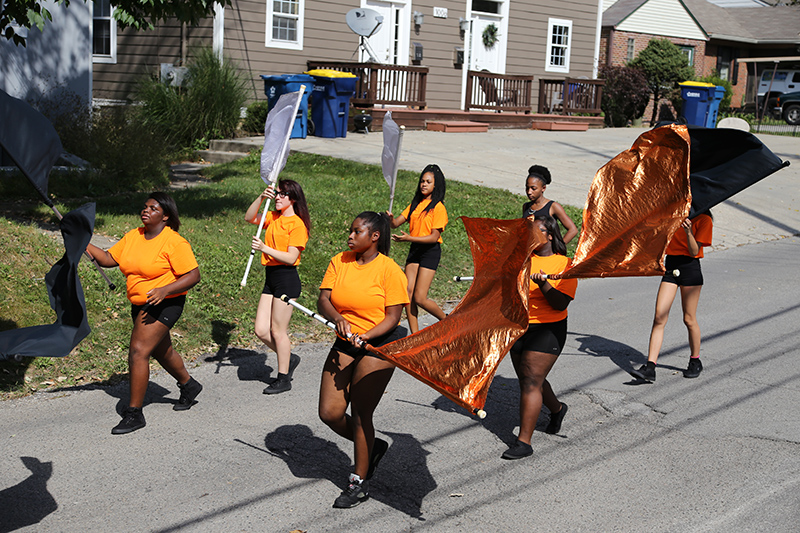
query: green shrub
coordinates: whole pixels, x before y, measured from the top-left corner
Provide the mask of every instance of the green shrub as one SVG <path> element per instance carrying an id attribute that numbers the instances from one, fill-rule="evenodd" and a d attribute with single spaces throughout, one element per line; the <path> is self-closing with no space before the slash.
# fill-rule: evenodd
<path id="1" fill-rule="evenodd" d="M 188 73 L 184 87 L 173 87 L 153 78 L 146 78 L 138 84 L 135 99 L 140 102 L 142 121 L 148 127 L 158 131 L 173 148 L 184 148 L 192 146 L 199 139 L 211 140 L 233 136 L 239 124 L 241 111 L 247 96 L 245 82 L 235 65 L 229 59 L 222 63 L 210 48 L 199 48 L 188 65 Z"/>
<path id="2" fill-rule="evenodd" d="M 731 101 L 733 93 L 732 85 L 730 81 L 719 77 L 717 73 L 712 74 L 714 75 L 707 76 L 699 79 L 698 81 L 724 87 L 725 89 L 725 94 L 719 106 L 719 111 L 720 113 L 729 111 L 731 107 Z"/>
<path id="3" fill-rule="evenodd" d="M 247 107 L 246 116 L 242 125 L 242 129 L 246 132 L 259 135 L 263 134 L 266 120 L 269 109 L 269 104 L 267 100 L 254 102 Z"/>
<path id="4" fill-rule="evenodd" d="M 642 116 L 644 112 L 650 97 L 650 89 L 647 83 L 647 79 L 641 71 L 626 66 L 603 66 L 600 71 L 600 77 L 605 79 L 601 105 L 607 126 L 616 127 L 625 127 L 629 121 Z"/>

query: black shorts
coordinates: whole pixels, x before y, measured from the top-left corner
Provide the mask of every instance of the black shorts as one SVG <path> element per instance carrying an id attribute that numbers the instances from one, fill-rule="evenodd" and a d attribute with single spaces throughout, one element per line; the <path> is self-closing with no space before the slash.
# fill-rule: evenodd
<path id="1" fill-rule="evenodd" d="M 426 268 L 432 270 L 436 270 L 439 264 L 441 255 L 441 246 L 439 242 L 429 244 L 412 243 L 407 257 L 406 264 L 414 263 L 418 263 L 420 267 Z"/>
<path id="2" fill-rule="evenodd" d="M 703 286 L 703 277 L 699 259 L 686 256 L 680 256 L 666 255 L 665 264 L 666 273 L 662 278 L 662 282 L 672 283 L 681 286 Z M 678 270 L 678 276 L 675 275 L 675 270 Z"/>
<path id="3" fill-rule="evenodd" d="M 332 349 L 346 354 L 354 358 L 358 358 L 364 356 L 370 356 L 380 358 L 378 355 L 365 349 L 353 346 L 349 341 L 337 337 L 333 345 Z M 384 335 L 369 340 L 368 344 L 374 347 L 379 347 L 407 336 L 408 332 L 406 328 L 398 325 L 395 329 Z"/>
<path id="4" fill-rule="evenodd" d="M 561 321 L 550 323 L 531 323 L 525 333 L 515 343 L 510 350 L 513 352 L 532 351 L 545 353 L 559 356 L 566 342 L 567 328 L 567 318 Z"/>
<path id="5" fill-rule="evenodd" d="M 131 316 L 134 323 L 142 310 L 149 316 L 170 328 L 175 325 L 181 315 L 185 305 L 186 295 L 178 296 L 167 298 L 159 304 L 155 305 L 147 304 L 141 305 L 131 304 Z"/>
<path id="6" fill-rule="evenodd" d="M 273 295 L 278 298 L 285 294 L 291 299 L 295 299 L 299 297 L 301 292 L 301 284 L 296 265 L 275 265 L 275 266 L 265 266 L 265 283 L 261 294 Z"/>

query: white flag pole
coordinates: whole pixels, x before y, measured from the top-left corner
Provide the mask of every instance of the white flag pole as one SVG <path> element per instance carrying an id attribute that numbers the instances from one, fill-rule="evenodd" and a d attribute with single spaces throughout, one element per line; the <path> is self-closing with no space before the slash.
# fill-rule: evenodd
<path id="1" fill-rule="evenodd" d="M 401 150 L 403 137 L 405 129 L 405 125 L 401 125 L 399 129 L 399 133 L 397 151 L 394 163 L 392 185 L 391 187 L 389 212 L 392 212 L 394 198 L 395 192 L 395 188 L 399 163 L 399 159 Z"/>
<path id="2" fill-rule="evenodd" d="M 280 157 L 274 161 L 283 161 L 294 125 L 294 119 L 289 124 L 283 143 Z M 242 288 L 246 286 L 247 280 L 256 252 L 257 251 L 251 248 L 251 252 L 248 261 L 244 275 L 240 284 Z M 261 216 L 256 235 L 256 238 L 260 238 L 261 232 L 269 207 L 271 199 L 268 198 Z M 273 164 L 268 180 L 268 187 L 273 186 L 277 180 L 280 170 L 278 164 Z M 305 90 L 305 85 L 301 85 L 298 92 L 300 93 L 296 103 L 294 107 L 294 111 L 291 117 L 296 117 L 302 99 L 302 95 Z"/>

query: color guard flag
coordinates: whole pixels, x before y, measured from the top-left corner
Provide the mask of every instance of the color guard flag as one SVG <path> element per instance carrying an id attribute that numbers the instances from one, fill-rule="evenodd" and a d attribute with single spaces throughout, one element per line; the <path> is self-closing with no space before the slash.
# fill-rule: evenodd
<path id="1" fill-rule="evenodd" d="M 383 121 L 383 140 L 384 144 L 381 159 L 383 175 L 387 183 L 390 187 L 390 202 L 389 211 L 392 211 L 394 197 L 400 150 L 402 141 L 402 130 L 391 117 L 391 110 L 385 114 Z"/>
<path id="2" fill-rule="evenodd" d="M 303 92 L 302 90 L 281 95 L 275 105 L 269 112 L 265 124 L 265 140 L 261 155 L 260 172 L 262 180 L 269 185 L 275 182 L 278 175 L 286 165 L 289 153 L 289 140 Z"/>
<path id="3" fill-rule="evenodd" d="M 65 254 L 51 269 L 45 277 L 45 281 L 51 306 L 56 315 L 56 323 L 22 328 L 0 332 L 0 360 L 15 355 L 38 357 L 62 357 L 68 355 L 91 331 L 87 318 L 84 295 L 78 274 L 78 263 L 92 236 L 95 219 L 95 203 L 88 203 L 68 213 L 61 221 L 61 230 L 64 241 Z"/>
<path id="4" fill-rule="evenodd" d="M 692 197 L 692 208 L 690 217 L 709 209 L 789 164 L 788 160 L 784 162 L 773 153 L 753 134 L 739 130 L 723 128 L 703 128 L 689 125 L 688 130 L 691 139 L 690 178 Z"/>
<path id="5" fill-rule="evenodd" d="M 48 179 L 50 171 L 63 151 L 62 145 L 55 129 L 50 121 L 27 103 L 0 90 L 0 145 L 29 180 L 48 204 L 53 206 L 48 197 Z"/>
<path id="6" fill-rule="evenodd" d="M 463 299 L 449 315 L 442 320 L 407 337 L 383 346 L 372 349 L 400 368 L 433 388 L 456 403 L 477 414 L 485 404 L 487 393 L 498 366 L 515 341 L 527 330 L 530 258 L 531 252 L 546 240 L 541 232 L 533 230 L 533 220 L 525 219 L 500 220 L 460 217 L 466 228 L 474 263 L 474 280 Z"/>

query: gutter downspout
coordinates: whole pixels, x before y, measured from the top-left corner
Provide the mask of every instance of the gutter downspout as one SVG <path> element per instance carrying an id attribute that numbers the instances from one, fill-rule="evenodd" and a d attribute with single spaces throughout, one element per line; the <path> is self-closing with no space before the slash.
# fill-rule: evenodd
<path id="1" fill-rule="evenodd" d="M 603 0 L 598 0 L 596 30 L 593 63 L 592 78 L 597 79 L 599 67 L 599 57 L 601 36 L 603 4 Z"/>

